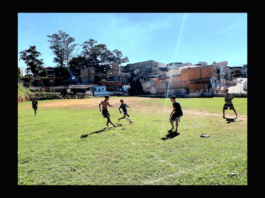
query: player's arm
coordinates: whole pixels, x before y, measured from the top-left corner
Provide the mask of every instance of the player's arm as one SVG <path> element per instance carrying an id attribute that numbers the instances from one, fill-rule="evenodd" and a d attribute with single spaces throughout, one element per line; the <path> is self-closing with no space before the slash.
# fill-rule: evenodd
<path id="1" fill-rule="evenodd" d="M 173 110 L 170 116 L 173 116 L 171 115 L 175 112 L 176 108 L 173 108 Z"/>
<path id="2" fill-rule="evenodd" d="M 111 107 L 115 107 L 111 105 L 110 105 L 108 101 L 107 104 L 107 105 Z"/>

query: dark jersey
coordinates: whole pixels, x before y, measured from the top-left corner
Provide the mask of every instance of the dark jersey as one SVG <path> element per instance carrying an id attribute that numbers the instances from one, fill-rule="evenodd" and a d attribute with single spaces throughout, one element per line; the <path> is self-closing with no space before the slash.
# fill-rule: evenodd
<path id="1" fill-rule="evenodd" d="M 233 97 L 233 95 L 228 93 L 229 94 L 225 94 L 224 99 L 225 97 L 225 104 L 231 104 L 232 104 L 232 100 L 230 103 L 227 102 L 230 101 Z"/>
<path id="2" fill-rule="evenodd" d="M 184 114 L 183 113 L 180 105 L 176 100 L 173 104 L 173 108 L 176 108 L 174 113 L 172 113 L 176 116 L 180 116 Z"/>
<path id="3" fill-rule="evenodd" d="M 37 107 L 38 103 L 37 101 L 32 101 L 32 105 L 33 107 Z"/>
<path id="4" fill-rule="evenodd" d="M 127 112 L 127 108 L 126 110 L 127 104 L 123 103 L 124 104 L 121 104 L 120 108 L 122 108 L 123 112 Z"/>

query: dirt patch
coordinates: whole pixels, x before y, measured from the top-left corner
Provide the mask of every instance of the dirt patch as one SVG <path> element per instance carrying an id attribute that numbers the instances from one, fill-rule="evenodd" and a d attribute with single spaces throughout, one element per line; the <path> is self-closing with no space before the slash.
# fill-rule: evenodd
<path id="1" fill-rule="evenodd" d="M 53 101 L 42 104 L 39 104 L 38 107 L 61 107 L 80 108 L 89 108 L 98 107 L 99 103 L 105 99 L 103 98 L 93 98 L 91 99 L 82 99 L 78 100 L 74 99 L 70 99 L 61 101 Z M 141 100 L 146 100 L 150 98 L 127 98 L 123 100 L 128 106 L 137 107 L 135 106 L 140 107 L 138 101 Z M 112 105 L 116 107 L 119 107 L 121 98 L 110 98 L 109 101 L 110 105 Z M 17 107 L 20 109 L 28 108 L 28 106 L 24 106 L 22 107 Z"/>

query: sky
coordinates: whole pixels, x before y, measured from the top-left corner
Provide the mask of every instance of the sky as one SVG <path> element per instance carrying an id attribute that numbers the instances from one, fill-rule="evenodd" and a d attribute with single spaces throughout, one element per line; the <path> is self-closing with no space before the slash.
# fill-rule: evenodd
<path id="1" fill-rule="evenodd" d="M 247 13 L 18 13 L 18 66 L 25 71 L 26 65 L 23 60 L 19 61 L 20 51 L 27 50 L 31 46 L 36 46 L 36 50 L 42 54 L 38 59 L 43 59 L 44 67 L 50 66 L 54 67 L 57 65 L 53 61 L 55 56 L 49 47 L 50 45 L 47 35 L 58 34 L 59 30 L 65 32 L 75 39 L 74 43 L 81 44 L 90 39 L 96 40 L 98 44 L 105 44 L 110 51 L 117 49 L 121 51 L 124 57 L 128 56 L 129 62 L 120 65 L 125 66 L 130 63 L 141 62 L 151 60 L 166 64 L 173 62 L 180 62 L 184 63 L 189 62 L 193 64 L 200 62 L 206 62 L 211 65 L 214 61 L 218 62 L 227 61 L 229 66 L 241 66 L 247 63 Z M 73 52 L 77 55 L 83 50 L 78 45 Z"/>

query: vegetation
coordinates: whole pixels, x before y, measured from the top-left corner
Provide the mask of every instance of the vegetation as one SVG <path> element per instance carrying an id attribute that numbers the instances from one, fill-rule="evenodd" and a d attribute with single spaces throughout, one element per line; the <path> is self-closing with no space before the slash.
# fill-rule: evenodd
<path id="1" fill-rule="evenodd" d="M 70 36 L 64 32 L 60 30 L 58 34 L 48 35 L 47 37 L 51 39 L 52 40 L 48 40 L 50 43 L 50 47 L 48 48 L 52 49 L 56 57 L 55 57 L 53 62 L 58 64 L 56 65 L 62 68 L 65 65 L 64 63 L 66 62 L 67 66 L 74 49 L 78 44 L 70 44 L 76 40 L 72 37 L 68 37 Z"/>
<path id="2" fill-rule="evenodd" d="M 41 62 L 44 60 L 42 59 L 39 60 L 38 58 L 41 54 L 40 52 L 36 51 L 36 46 L 29 46 L 31 47 L 27 50 L 22 51 L 21 50 L 20 55 L 21 53 L 20 58 L 21 59 L 25 62 L 27 66 L 26 71 L 26 72 L 28 75 L 30 71 L 33 75 L 33 77 L 35 77 L 41 72 L 43 72 L 43 66 L 41 66 L 45 63 Z"/>

